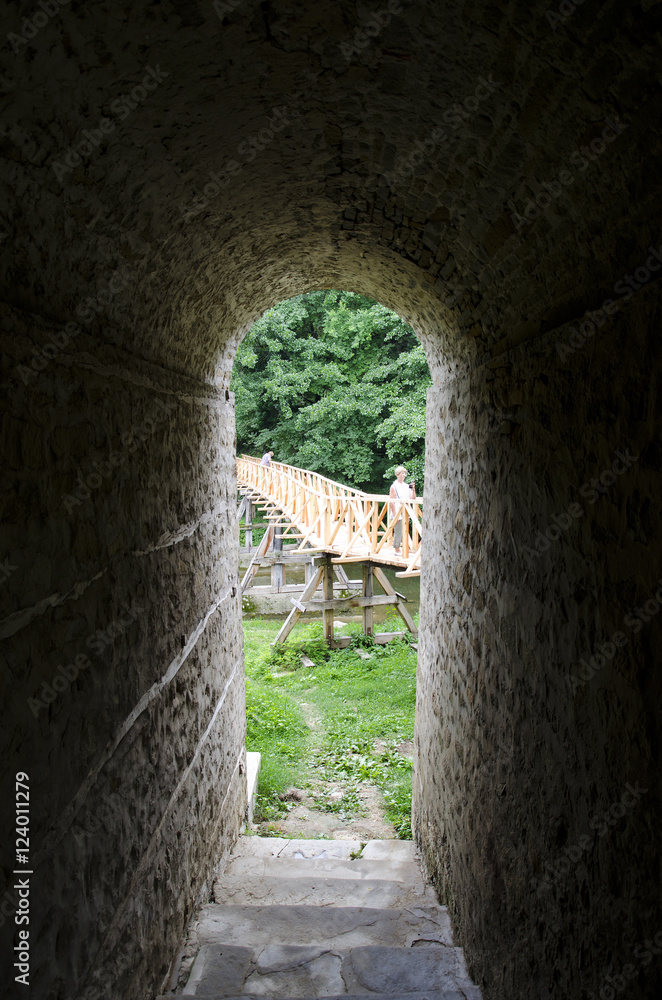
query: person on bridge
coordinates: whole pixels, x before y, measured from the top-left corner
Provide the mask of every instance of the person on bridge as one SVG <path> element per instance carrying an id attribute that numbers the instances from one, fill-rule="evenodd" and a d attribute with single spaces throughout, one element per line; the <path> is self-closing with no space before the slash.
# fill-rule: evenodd
<path id="1" fill-rule="evenodd" d="M 416 497 L 414 479 L 409 483 L 404 482 L 408 472 L 405 467 L 400 465 L 395 470 L 396 479 L 390 487 L 389 496 L 395 501 L 389 505 L 391 518 L 396 520 L 393 536 L 394 551 L 396 555 L 401 555 L 403 527 L 403 520 L 400 511 L 402 505 L 401 501 L 410 500 Z"/>
<path id="2" fill-rule="evenodd" d="M 271 463 L 271 458 L 275 452 L 272 451 L 267 451 L 263 456 L 260 463 L 261 466 L 269 466 Z"/>

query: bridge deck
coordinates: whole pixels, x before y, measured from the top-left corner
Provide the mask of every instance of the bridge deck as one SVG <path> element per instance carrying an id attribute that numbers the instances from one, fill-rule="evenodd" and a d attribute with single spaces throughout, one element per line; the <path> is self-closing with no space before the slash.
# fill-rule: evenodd
<path id="1" fill-rule="evenodd" d="M 263 467 L 257 458 L 243 456 L 237 460 L 237 478 L 241 491 L 250 494 L 253 501 L 273 511 L 267 517 L 281 526 L 283 535 L 300 539 L 299 549 L 329 553 L 334 563 L 371 562 L 398 567 L 397 576 L 420 576 L 421 540 L 421 499 L 393 502 L 388 496 L 368 494 L 346 487 L 316 473 L 275 462 Z M 401 518 L 403 526 L 401 552 L 397 555 L 393 543 L 393 534 L 396 524 Z"/>

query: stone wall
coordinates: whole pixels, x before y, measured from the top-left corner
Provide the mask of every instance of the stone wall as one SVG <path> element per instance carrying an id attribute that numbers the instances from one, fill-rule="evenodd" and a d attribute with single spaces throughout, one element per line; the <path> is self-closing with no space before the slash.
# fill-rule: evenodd
<path id="1" fill-rule="evenodd" d="M 18 769 L 31 775 L 31 996 L 56 1000 L 109 996 L 147 996 L 161 983 L 196 900 L 207 897 L 213 864 L 236 837 L 245 807 L 244 745 L 245 707 L 237 569 L 236 488 L 233 463 L 234 435 L 233 402 L 229 394 L 153 366 L 78 332 L 65 344 L 60 330 L 34 318 L 6 309 L 8 393 L 3 405 L 4 469 L 12 495 L 0 549 L 12 569 L 3 591 L 3 703 L 13 723 L 8 773 L 3 778 L 4 802 L 13 801 L 13 775 Z M 3 836 L 2 866 L 12 898 L 13 836 Z M 12 915 L 3 928 L 3 964 L 12 952 L 6 932 L 14 929 Z M 38 371 L 27 367 L 35 357 L 48 362 Z"/>
<path id="2" fill-rule="evenodd" d="M 440 893 L 454 911 L 458 937 L 489 999 L 609 996 L 611 972 L 640 998 L 660 995 L 662 965 L 642 943 L 660 938 L 660 715 L 662 699 L 658 652 L 662 646 L 662 487 L 660 469 L 660 345 L 649 334 L 660 327 L 660 290 L 644 287 L 578 349 L 567 350 L 572 331 L 562 326 L 534 344 L 524 344 L 429 392 L 425 524 L 414 795 L 416 835 Z"/>

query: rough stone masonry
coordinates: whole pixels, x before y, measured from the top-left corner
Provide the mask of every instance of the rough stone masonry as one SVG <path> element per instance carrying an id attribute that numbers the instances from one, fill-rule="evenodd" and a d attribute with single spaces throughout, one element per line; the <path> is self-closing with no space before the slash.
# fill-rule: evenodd
<path id="1" fill-rule="evenodd" d="M 227 390 L 235 348 L 256 317 L 282 298 L 325 287 L 357 290 L 398 311 L 422 339 L 434 379 L 428 402 L 422 611 L 414 788 L 415 834 L 475 978 L 489 999 L 605 996 L 627 965 L 632 996 L 654 997 L 662 986 L 660 957 L 644 947 L 660 931 L 660 616 L 650 615 L 581 686 L 567 682 L 656 591 L 661 572 L 660 272 L 646 263 L 662 242 L 659 211 L 661 5 L 651 0 L 553 5 L 483 0 L 389 4 L 181 0 L 108 4 L 45 2 L 7 6 L 3 59 L 0 236 L 3 331 L 3 511 L 0 552 L 4 819 L 0 844 L 0 960 L 9 995 L 28 995 L 12 970 L 14 944 L 27 958 L 33 1000 L 147 999 L 160 989 L 194 906 L 209 898 L 214 864 L 238 834 L 244 809 L 244 693 L 236 550 L 233 401 Z M 29 926 L 16 926 L 16 773 L 29 776 Z M 599 481 L 619 451 L 638 458 L 610 484 Z M 592 504 L 580 491 L 594 478 L 605 488 Z"/>

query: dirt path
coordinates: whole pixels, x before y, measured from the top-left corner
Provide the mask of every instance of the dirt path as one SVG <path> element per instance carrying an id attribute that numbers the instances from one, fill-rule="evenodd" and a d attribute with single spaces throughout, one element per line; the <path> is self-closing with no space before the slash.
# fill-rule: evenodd
<path id="1" fill-rule="evenodd" d="M 252 825 L 249 830 L 264 835 L 311 839 L 323 838 L 366 842 L 373 839 L 397 839 L 395 828 L 384 816 L 384 800 L 380 789 L 368 783 L 360 783 L 354 796 L 348 797 L 348 788 L 340 782 L 323 782 L 313 779 L 310 788 L 303 789 L 294 787 L 287 789 L 281 798 L 289 810 L 287 816 L 279 819 Z M 306 721 L 312 733 L 319 736 L 321 732 L 321 721 L 313 705 L 306 702 L 300 702 Z M 330 809 L 321 809 L 315 804 L 322 800 Z"/>
<path id="2" fill-rule="evenodd" d="M 370 785 L 361 785 L 357 791 L 364 816 L 356 816 L 323 811 L 315 807 L 314 795 L 303 789 L 289 788 L 284 795 L 284 801 L 292 805 L 288 815 L 280 820 L 252 825 L 252 831 L 273 836 L 302 837 L 307 839 L 326 838 L 330 839 L 367 841 L 373 839 L 393 839 L 397 837 L 394 827 L 384 817 L 384 803 L 380 790 Z M 335 794 L 341 799 L 343 792 L 340 786 L 327 785 L 324 790 L 330 799 Z"/>

